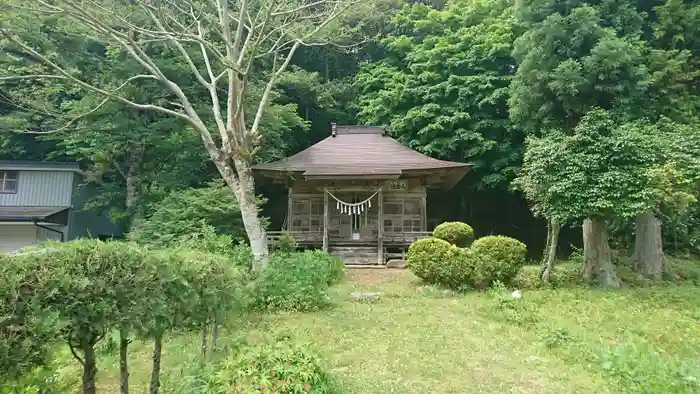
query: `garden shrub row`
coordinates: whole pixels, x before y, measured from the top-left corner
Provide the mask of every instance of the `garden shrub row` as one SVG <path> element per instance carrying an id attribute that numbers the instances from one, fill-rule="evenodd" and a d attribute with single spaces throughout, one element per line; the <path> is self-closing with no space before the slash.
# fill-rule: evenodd
<path id="1" fill-rule="evenodd" d="M 120 358 L 126 359 L 129 342 L 136 337 L 152 340 L 158 358 L 164 335 L 173 330 L 201 329 L 226 320 L 231 312 L 236 310 L 237 294 L 242 276 L 240 270 L 224 256 L 186 249 L 152 250 L 134 244 L 114 241 L 79 240 L 65 243 L 51 242 L 23 250 L 15 255 L 3 257 L 0 266 L 0 340 L 0 383 L 16 382 L 39 366 L 45 366 L 57 344 L 66 343 L 83 368 L 83 393 L 96 393 L 95 381 L 97 358 L 96 346 L 111 332 L 118 332 L 120 337 Z M 154 383 L 157 392 L 159 366 L 154 362 Z"/>
<path id="2" fill-rule="evenodd" d="M 431 238 L 418 240 L 410 246 L 407 255 L 407 267 L 424 281 L 456 289 L 475 288 L 482 289 L 486 288 L 496 281 L 507 283 L 512 280 L 526 261 L 527 248 L 525 244 L 513 238 L 502 236 L 489 236 L 477 239 L 472 242 L 473 236 L 473 229 L 465 223 L 449 222 L 437 226 Z"/>
<path id="3" fill-rule="evenodd" d="M 157 249 L 140 246 L 131 242 L 80 240 L 63 243 L 51 242 L 28 248 L 15 255 L 2 257 L 0 263 L 0 384 L 28 384 L 36 372 L 49 368 L 53 350 L 62 343 L 71 347 L 75 357 L 83 366 L 83 393 L 96 393 L 95 376 L 98 358 L 104 357 L 96 349 L 105 337 L 117 335 L 121 358 L 126 359 L 129 342 L 135 338 L 152 341 L 159 354 L 164 336 L 170 331 L 199 330 L 212 336 L 211 348 L 216 348 L 216 326 L 230 320 L 234 314 L 243 312 L 302 311 L 318 310 L 330 304 L 329 287 L 343 277 L 345 267 L 337 257 L 318 251 L 295 252 L 289 251 L 272 253 L 269 268 L 258 272 L 248 270 L 253 257 L 248 246 L 237 245 L 211 231 L 205 231 L 183 239 L 180 247 Z M 154 363 L 154 385 L 159 386 L 158 372 L 159 366 Z M 41 392 L 48 390 L 29 384 Z"/>

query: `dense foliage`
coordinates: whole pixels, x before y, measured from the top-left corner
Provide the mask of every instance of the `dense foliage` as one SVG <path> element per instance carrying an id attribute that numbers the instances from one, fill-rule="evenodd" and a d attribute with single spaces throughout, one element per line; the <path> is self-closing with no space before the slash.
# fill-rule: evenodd
<path id="1" fill-rule="evenodd" d="M 508 119 L 507 102 L 514 61 L 511 56 L 513 41 L 520 32 L 507 2 L 497 0 L 492 2 L 468 2 L 458 1 L 451 3 L 442 11 L 420 4 L 406 6 L 391 19 L 386 36 L 381 42 L 385 52 L 377 61 L 364 64 L 357 76 L 359 91 L 359 118 L 366 123 L 386 125 L 393 136 L 410 146 L 432 156 L 446 159 L 471 162 L 475 165 L 469 187 L 487 188 L 504 187 L 514 174 L 521 150 L 519 134 L 513 132 Z"/>
<path id="2" fill-rule="evenodd" d="M 133 241 L 160 247 L 174 246 L 192 234 L 200 232 L 207 227 L 211 227 L 216 234 L 226 235 L 238 240 L 243 240 L 245 236 L 239 207 L 229 188 L 219 182 L 204 188 L 196 188 L 173 192 L 161 200 L 145 218 L 136 224 L 129 236 Z"/>
<path id="3" fill-rule="evenodd" d="M 287 339 L 278 338 L 274 343 L 248 347 L 242 349 L 223 363 L 224 367 L 218 371 L 217 376 L 223 387 L 234 387 L 234 392 L 247 393 L 256 393 L 260 391 L 268 391 L 285 394 L 301 394 L 305 393 L 334 394 L 338 392 L 335 382 L 322 359 L 313 349 L 310 344 L 297 342 Z"/>
<path id="4" fill-rule="evenodd" d="M 327 291 L 330 285 L 341 279 L 344 273 L 344 265 L 339 258 L 320 251 L 307 251 L 305 252 L 281 252 L 273 254 L 271 258 L 270 266 L 262 272 L 252 274 L 245 291 L 245 304 L 247 309 L 258 312 L 273 311 L 310 311 L 322 309 L 330 305 L 331 301 Z"/>
<path id="5" fill-rule="evenodd" d="M 182 366 L 182 372 L 168 380 L 164 388 L 168 392 L 199 393 L 227 393 L 250 394 L 265 392 L 289 394 L 317 393 L 322 394 L 337 394 L 341 392 L 326 363 L 313 344 L 291 338 L 284 332 L 276 332 L 272 334 L 267 333 L 256 341 L 237 341 L 231 353 L 212 363 L 203 366 L 195 361 Z"/>

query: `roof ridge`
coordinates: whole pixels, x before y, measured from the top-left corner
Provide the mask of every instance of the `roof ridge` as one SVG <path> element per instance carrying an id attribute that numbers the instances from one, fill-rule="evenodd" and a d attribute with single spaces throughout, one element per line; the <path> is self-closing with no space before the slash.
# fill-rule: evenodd
<path id="1" fill-rule="evenodd" d="M 335 127 L 338 135 L 361 134 L 384 134 L 384 129 L 382 126 L 366 125 L 341 125 L 337 124 L 333 126 Z"/>

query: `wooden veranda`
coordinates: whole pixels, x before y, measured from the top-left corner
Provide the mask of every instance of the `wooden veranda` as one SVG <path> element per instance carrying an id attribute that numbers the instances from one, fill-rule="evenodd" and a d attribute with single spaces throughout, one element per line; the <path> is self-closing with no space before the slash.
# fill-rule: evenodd
<path id="1" fill-rule="evenodd" d="M 332 252 L 342 250 L 346 252 L 343 256 L 347 260 L 359 260 L 365 264 L 383 264 L 392 253 L 401 253 L 414 241 L 429 235 L 426 198 L 428 187 L 451 188 L 468 172 L 469 164 L 434 159 L 404 146 L 384 134 L 383 128 L 368 126 L 331 126 L 331 136 L 302 152 L 277 162 L 262 164 L 253 167 L 259 174 L 278 182 L 282 182 L 288 187 L 287 214 L 280 231 L 268 231 L 268 242 L 274 245 L 285 232 L 291 234 L 299 245 L 317 248 Z M 371 249 L 374 257 L 368 258 Z M 357 253 L 347 253 L 348 249 Z"/>

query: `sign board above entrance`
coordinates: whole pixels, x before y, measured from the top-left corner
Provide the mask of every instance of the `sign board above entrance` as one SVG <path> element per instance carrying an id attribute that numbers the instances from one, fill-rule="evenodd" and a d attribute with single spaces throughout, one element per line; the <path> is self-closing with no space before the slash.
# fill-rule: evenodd
<path id="1" fill-rule="evenodd" d="M 395 181 L 392 181 L 387 184 L 387 189 L 390 190 L 396 190 L 403 191 L 408 190 L 408 182 L 405 180 L 399 180 Z"/>

